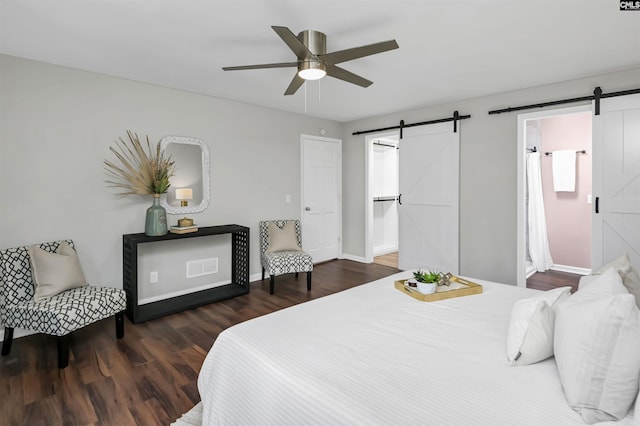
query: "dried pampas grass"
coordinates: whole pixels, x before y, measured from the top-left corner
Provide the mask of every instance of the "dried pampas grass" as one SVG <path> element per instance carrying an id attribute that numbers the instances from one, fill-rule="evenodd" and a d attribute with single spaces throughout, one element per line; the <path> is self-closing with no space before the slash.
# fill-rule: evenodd
<path id="1" fill-rule="evenodd" d="M 108 186 L 120 190 L 119 196 L 135 195 L 158 194 L 166 193 L 170 185 L 169 178 L 174 175 L 175 169 L 174 163 L 161 148 L 159 141 L 153 151 L 148 135 L 146 139 L 146 151 L 137 134 L 127 130 L 129 143 L 119 137 L 115 147 L 109 147 L 119 161 L 119 165 L 108 160 L 104 160 L 105 172 L 109 178 L 106 182 Z"/>

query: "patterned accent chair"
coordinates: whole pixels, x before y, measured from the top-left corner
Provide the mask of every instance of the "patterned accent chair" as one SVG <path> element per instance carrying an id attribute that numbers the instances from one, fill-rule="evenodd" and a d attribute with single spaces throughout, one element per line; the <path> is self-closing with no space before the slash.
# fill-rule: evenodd
<path id="1" fill-rule="evenodd" d="M 117 339 L 124 337 L 124 311 L 126 307 L 126 295 L 122 289 L 93 286 L 89 285 L 64 291 L 58 294 L 36 302 L 34 298 L 35 291 L 27 247 L 19 247 L 0 251 L 0 275 L 2 287 L 0 289 L 0 322 L 5 326 L 2 356 L 8 355 L 11 349 L 14 328 L 20 328 L 35 332 L 57 336 L 58 364 L 60 370 L 68 365 L 69 353 L 69 337 L 71 332 L 102 319 L 115 315 Z M 55 252 L 62 241 L 39 244 L 39 247 L 48 252 Z M 72 240 L 65 240 L 73 248 Z"/>
<path id="2" fill-rule="evenodd" d="M 287 223 L 293 222 L 295 226 L 295 230 L 298 246 L 302 248 L 301 237 L 301 228 L 299 220 L 275 220 L 271 221 L 263 221 L 259 222 L 260 239 L 260 248 L 262 271 L 262 280 L 265 280 L 265 269 L 270 277 L 270 294 L 274 294 L 275 276 L 287 273 L 295 273 L 296 279 L 299 272 L 307 272 L 307 290 L 311 291 L 311 281 L 313 266 L 313 261 L 311 256 L 307 253 L 301 250 L 268 251 L 270 245 L 269 230 L 269 222 L 274 223 L 278 228 L 283 229 Z"/>

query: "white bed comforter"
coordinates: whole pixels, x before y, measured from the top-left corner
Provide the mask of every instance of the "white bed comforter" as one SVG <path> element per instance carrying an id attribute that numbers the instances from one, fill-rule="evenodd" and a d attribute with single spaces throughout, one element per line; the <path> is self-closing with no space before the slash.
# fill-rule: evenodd
<path id="1" fill-rule="evenodd" d="M 567 405 L 553 358 L 534 365 L 509 367 L 505 353 L 505 340 L 512 306 L 517 299 L 531 296 L 536 291 L 477 280 L 484 288 L 484 293 L 431 303 L 418 301 L 394 289 L 394 280 L 409 277 L 405 272 L 330 296 L 318 299 L 236 325 L 220 334 L 204 363 L 197 382 L 204 407 L 203 425 L 475 425 L 584 425 L 582 418 Z M 631 415 L 619 422 L 599 424 L 631 425 L 632 419 Z"/>

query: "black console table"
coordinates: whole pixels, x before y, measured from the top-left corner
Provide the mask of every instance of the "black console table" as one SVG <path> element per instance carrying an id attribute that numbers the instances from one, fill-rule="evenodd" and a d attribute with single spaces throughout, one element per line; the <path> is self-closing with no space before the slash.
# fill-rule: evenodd
<path id="1" fill-rule="evenodd" d="M 197 232 L 183 234 L 169 233 L 163 236 L 155 237 L 147 236 L 143 233 L 123 235 L 123 287 L 127 296 L 127 305 L 126 314 L 132 323 L 138 323 L 199 306 L 249 293 L 249 228 L 238 225 L 223 225 L 219 226 L 200 227 Z M 138 305 L 138 245 L 140 244 L 171 240 L 180 240 L 222 234 L 232 234 L 231 284 L 224 285 L 146 304 Z"/>

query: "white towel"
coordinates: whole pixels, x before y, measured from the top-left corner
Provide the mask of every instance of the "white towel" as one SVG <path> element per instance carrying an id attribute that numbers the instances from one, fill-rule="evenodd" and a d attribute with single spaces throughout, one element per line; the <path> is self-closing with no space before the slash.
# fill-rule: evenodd
<path id="1" fill-rule="evenodd" d="M 567 192 L 575 192 L 576 164 L 576 150 L 561 150 L 552 152 L 552 168 L 554 191 L 558 192 L 562 191 Z"/>

